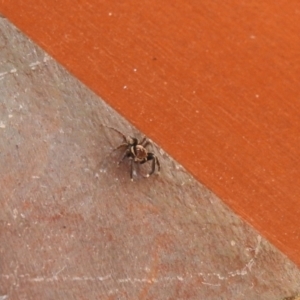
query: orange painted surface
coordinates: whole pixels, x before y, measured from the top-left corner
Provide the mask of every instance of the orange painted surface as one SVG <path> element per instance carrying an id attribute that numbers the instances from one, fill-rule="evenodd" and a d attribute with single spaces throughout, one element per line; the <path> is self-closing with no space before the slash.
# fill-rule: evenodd
<path id="1" fill-rule="evenodd" d="M 84 1 L 59 0 L 11 1 L 5 0 L 0 3 L 0 11 L 36 42 L 92 89 L 187 168 L 196 178 L 215 192 L 235 211 L 255 227 L 300 266 L 300 202 L 299 198 L 300 192 L 300 87 L 299 83 L 300 73 L 300 4 L 298 0 L 284 1 L 259 0 L 241 1 L 236 0 L 218 1 L 144 1 L 130 0 L 125 2 L 88 0 Z"/>

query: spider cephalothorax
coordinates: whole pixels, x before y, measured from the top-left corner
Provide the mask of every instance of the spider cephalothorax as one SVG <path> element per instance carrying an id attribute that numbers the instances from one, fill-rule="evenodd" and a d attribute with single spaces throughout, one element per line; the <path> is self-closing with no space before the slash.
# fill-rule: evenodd
<path id="1" fill-rule="evenodd" d="M 151 176 L 155 171 L 156 165 L 158 173 L 160 170 L 160 163 L 157 157 L 154 153 L 148 151 L 146 148 L 149 145 L 151 145 L 151 143 L 147 138 L 143 138 L 141 142 L 136 138 L 130 136 L 126 136 L 122 133 L 114 128 L 106 126 L 111 129 L 112 129 L 118 133 L 123 137 L 123 143 L 114 150 L 117 150 L 123 148 L 125 149 L 123 156 L 119 163 L 121 163 L 126 157 L 131 161 L 131 165 L 130 176 L 133 181 L 133 163 L 139 164 L 143 164 L 149 161 L 152 161 L 152 165 L 151 170 L 145 177 Z"/>

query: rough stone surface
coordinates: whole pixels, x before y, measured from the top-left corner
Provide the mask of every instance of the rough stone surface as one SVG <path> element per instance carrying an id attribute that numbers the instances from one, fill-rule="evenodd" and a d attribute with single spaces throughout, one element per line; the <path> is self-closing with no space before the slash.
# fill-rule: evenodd
<path id="1" fill-rule="evenodd" d="M 0 165 L 0 299 L 207 299 L 278 299 L 295 294 L 300 291 L 300 273 L 298 268 L 254 230 L 235 215 L 211 192 L 191 177 L 188 173 L 157 146 L 152 147 L 162 163 L 162 173 L 146 179 L 136 173 L 134 182 L 130 181 L 128 163 L 117 166 L 118 156 L 111 150 L 122 142 L 121 137 L 114 131 L 101 125 L 112 126 L 127 134 L 143 137 L 139 132 L 45 53 L 24 36 L 5 19 L 0 18 Z"/>

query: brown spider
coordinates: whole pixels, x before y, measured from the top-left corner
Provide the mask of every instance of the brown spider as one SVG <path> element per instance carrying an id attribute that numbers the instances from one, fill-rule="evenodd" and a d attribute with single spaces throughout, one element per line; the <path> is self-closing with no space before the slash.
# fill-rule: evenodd
<path id="1" fill-rule="evenodd" d="M 119 134 L 123 137 L 123 143 L 113 150 L 115 151 L 125 147 L 125 149 L 121 159 L 118 164 L 120 164 L 127 157 L 131 162 L 130 177 L 133 182 L 133 167 L 134 163 L 137 164 L 143 164 L 151 160 L 152 160 L 152 164 L 151 171 L 144 177 L 148 177 L 152 175 L 155 171 L 157 165 L 157 172 L 160 173 L 160 163 L 157 157 L 154 153 L 147 151 L 146 147 L 152 143 L 144 137 L 141 142 L 136 138 L 130 136 L 126 136 L 118 130 L 112 127 L 105 126 L 113 130 Z"/>

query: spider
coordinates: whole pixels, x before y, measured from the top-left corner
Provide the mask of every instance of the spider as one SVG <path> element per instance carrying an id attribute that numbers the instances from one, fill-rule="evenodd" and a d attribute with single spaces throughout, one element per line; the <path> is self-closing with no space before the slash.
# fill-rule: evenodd
<path id="1" fill-rule="evenodd" d="M 131 181 L 133 181 L 133 174 L 134 164 L 143 164 L 149 161 L 152 161 L 151 171 L 143 177 L 149 177 L 155 172 L 156 166 L 158 174 L 160 171 L 160 163 L 157 157 L 154 153 L 147 151 L 146 147 L 152 143 L 145 137 L 140 142 L 137 138 L 129 136 L 125 136 L 122 132 L 112 127 L 106 126 L 108 128 L 112 129 L 123 137 L 123 143 L 113 150 L 114 151 L 118 150 L 125 147 L 125 150 L 120 161 L 117 163 L 119 164 L 125 160 L 126 158 L 130 160 L 130 173 Z"/>

